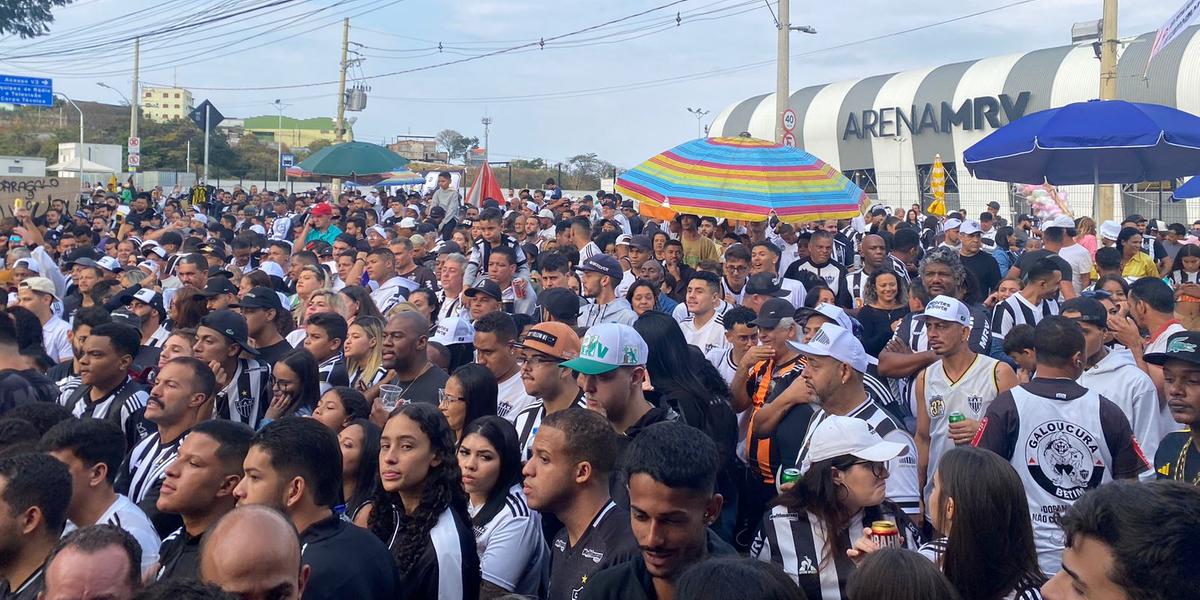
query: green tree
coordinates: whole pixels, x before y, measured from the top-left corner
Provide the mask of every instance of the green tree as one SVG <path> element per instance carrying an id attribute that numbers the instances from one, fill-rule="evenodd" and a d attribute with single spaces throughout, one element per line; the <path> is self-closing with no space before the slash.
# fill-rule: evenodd
<path id="1" fill-rule="evenodd" d="M 456 159 L 460 159 L 466 162 L 468 152 L 473 149 L 479 147 L 479 139 L 476 137 L 466 137 L 457 131 L 449 129 L 446 129 L 436 134 L 435 138 L 438 143 L 448 154 L 451 160 Z"/>
<path id="2" fill-rule="evenodd" d="M 572 184 L 577 187 L 588 188 L 593 188 L 599 185 L 600 179 L 611 175 L 615 167 L 610 163 L 599 158 L 596 153 L 587 153 L 573 156 L 567 159 L 565 172 L 573 179 Z"/>
<path id="3" fill-rule="evenodd" d="M 15 34 L 24 39 L 40 36 L 48 32 L 50 23 L 55 21 L 50 9 L 68 5 L 73 0 L 11 0 L 0 3 L 0 34 Z"/>
<path id="4" fill-rule="evenodd" d="M 548 168 L 543 158 L 535 158 L 533 159 L 515 159 L 510 161 L 511 166 L 515 169 L 535 169 L 540 170 Z"/>
<path id="5" fill-rule="evenodd" d="M 306 156 L 313 154 L 320 150 L 333 144 L 331 141 L 323 139 L 318 139 L 309 143 L 307 147 L 307 152 Z"/>

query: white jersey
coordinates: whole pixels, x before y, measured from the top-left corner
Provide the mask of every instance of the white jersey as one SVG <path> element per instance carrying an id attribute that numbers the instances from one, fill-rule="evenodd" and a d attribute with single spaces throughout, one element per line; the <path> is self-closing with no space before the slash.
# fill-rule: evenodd
<path id="1" fill-rule="evenodd" d="M 487 505 L 469 507 L 475 535 L 482 580 L 512 591 L 516 594 L 538 597 L 544 593 L 548 585 L 550 563 L 548 549 L 542 533 L 540 513 L 529 508 L 520 483 L 509 489 L 503 506 L 493 515 L 483 515 L 487 522 L 480 523 L 480 512 L 487 509 Z"/>
<path id="2" fill-rule="evenodd" d="M 142 550 L 140 569 L 143 572 L 158 562 L 161 541 L 151 521 L 140 508 L 127 497 L 118 493 L 114 501 L 96 521 L 97 525 L 103 524 L 114 525 L 126 531 L 135 538 Z M 75 524 L 68 521 L 63 530 L 63 538 L 78 528 Z"/>
<path id="3" fill-rule="evenodd" d="M 976 354 L 973 363 L 957 381 L 951 381 L 945 370 L 944 362 L 940 359 L 925 369 L 924 394 L 924 409 L 929 418 L 929 452 L 924 497 L 929 498 L 933 485 L 933 477 L 941 457 L 955 446 L 949 435 L 948 415 L 959 412 L 970 420 L 981 421 L 988 407 L 999 392 L 997 371 L 1000 361 L 984 355 Z M 930 513 L 927 505 L 926 514 Z"/>
<path id="4" fill-rule="evenodd" d="M 716 348 L 707 352 L 704 357 L 715 367 L 727 384 L 731 384 L 737 368 L 733 358 L 733 348 L 728 346 L 722 348 Z"/>
<path id="5" fill-rule="evenodd" d="M 1010 461 L 1022 480 L 1028 501 L 1040 566 L 1047 575 L 1057 573 L 1061 567 L 1061 556 L 1064 546 L 1063 532 L 1058 523 L 1059 516 L 1086 492 L 1112 480 L 1113 459 L 1101 419 L 1101 396 L 1090 389 L 1084 396 L 1069 402 L 1038 396 L 1019 386 L 1010 390 L 1020 417 L 1016 449 Z"/>
<path id="6" fill-rule="evenodd" d="M 689 314 L 678 324 L 688 344 L 698 347 L 705 354 L 712 350 L 729 346 L 726 336 L 723 321 L 724 312 L 714 312 L 705 325 L 697 326 L 694 315 Z"/>
<path id="7" fill-rule="evenodd" d="M 1002 342 L 1010 330 L 1015 326 L 1021 324 L 1036 326 L 1043 318 L 1059 314 L 1059 303 L 1055 300 L 1044 300 L 1037 304 L 1032 304 L 1019 293 L 1015 293 L 1007 299 L 997 304 L 994 309 L 991 328 L 993 337 L 998 341 Z"/>
<path id="8" fill-rule="evenodd" d="M 536 400 L 526 393 L 519 370 L 505 380 L 498 383 L 497 416 L 503 417 L 510 422 L 514 422 L 519 414 Z"/>

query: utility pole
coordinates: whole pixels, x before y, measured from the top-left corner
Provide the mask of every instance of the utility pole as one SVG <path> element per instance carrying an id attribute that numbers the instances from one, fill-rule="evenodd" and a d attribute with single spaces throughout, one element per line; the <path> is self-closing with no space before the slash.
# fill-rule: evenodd
<path id="1" fill-rule="evenodd" d="M 132 84 L 132 89 L 130 99 L 130 131 L 129 135 L 131 139 L 138 137 L 139 106 L 140 104 L 139 95 L 140 47 L 140 38 L 135 38 L 134 49 L 134 62 Z M 136 172 L 138 169 L 132 166 L 128 168 L 130 172 Z"/>
<path id="2" fill-rule="evenodd" d="M 493 122 L 492 117 L 484 116 L 481 121 L 485 128 L 484 160 L 485 165 L 488 161 L 490 150 L 490 126 Z"/>
<path id="3" fill-rule="evenodd" d="M 205 115 L 204 122 L 205 126 L 204 149 L 204 156 L 203 179 L 206 186 L 208 182 L 209 150 L 210 113 L 211 105 L 206 99 L 204 106 L 205 108 Z"/>
<path id="4" fill-rule="evenodd" d="M 705 115 L 709 114 L 710 111 L 697 108 L 689 108 L 685 109 L 697 117 L 697 126 L 698 138 L 704 138 L 705 136 L 704 130 L 702 124 L 702 120 Z"/>
<path id="5" fill-rule="evenodd" d="M 335 134 L 336 143 L 343 143 L 346 131 L 345 122 L 345 99 L 347 73 L 349 66 L 348 56 L 350 20 L 346 17 L 343 21 L 343 31 L 341 53 Z M 334 202 L 340 196 L 341 186 L 341 178 L 334 178 L 332 182 L 332 192 Z"/>
<path id="6" fill-rule="evenodd" d="M 282 174 L 282 117 L 283 111 L 288 105 L 282 103 L 280 99 L 275 99 L 274 104 L 278 112 L 279 119 L 275 136 L 278 150 L 277 163 L 277 182 L 283 181 Z"/>
<path id="7" fill-rule="evenodd" d="M 1117 85 L 1118 0 L 1104 0 L 1101 35 L 1101 65 L 1099 99 L 1104 100 L 1116 99 Z M 1099 222 L 1110 220 L 1114 219 L 1114 190 L 1112 185 L 1098 185 L 1097 209 L 1095 213 Z"/>
<path id="8" fill-rule="evenodd" d="M 777 80 L 775 102 L 775 132 L 774 141 L 782 144 L 785 131 L 783 121 L 783 113 L 789 106 L 790 87 L 789 78 L 789 57 L 790 13 L 789 0 L 778 0 L 778 16 Z"/>

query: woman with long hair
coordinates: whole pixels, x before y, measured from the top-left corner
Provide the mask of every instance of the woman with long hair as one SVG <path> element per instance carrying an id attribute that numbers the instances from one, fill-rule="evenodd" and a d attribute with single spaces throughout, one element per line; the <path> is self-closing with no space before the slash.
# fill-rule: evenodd
<path id="1" fill-rule="evenodd" d="M 429 288 L 422 287 L 412 291 L 409 295 L 408 302 L 412 304 L 416 310 L 432 323 L 436 324 L 438 320 L 437 316 L 440 305 L 435 291 Z"/>
<path id="2" fill-rule="evenodd" d="M 298 307 L 293 313 L 296 317 L 296 329 L 290 332 L 285 338 L 294 347 L 301 347 L 307 335 L 305 326 L 309 318 L 318 313 L 334 312 L 344 317 L 346 307 L 340 295 L 329 288 L 323 288 L 309 292 L 303 306 L 303 311 Z"/>
<path id="3" fill-rule="evenodd" d="M 363 317 L 374 317 L 381 320 L 385 320 L 373 301 L 368 290 L 362 286 L 348 285 L 338 292 L 343 302 L 348 321 Z"/>
<path id="4" fill-rule="evenodd" d="M 1003 226 L 996 229 L 996 247 L 991 253 L 999 267 L 999 271 L 1002 277 L 1006 276 L 1017 261 L 1019 257 L 1019 249 L 1013 249 L 1013 237 L 1014 231 L 1011 226 Z"/>
<path id="5" fill-rule="evenodd" d="M 1124 277 L 1113 275 L 1107 275 L 1099 278 L 1094 284 L 1093 289 L 1107 292 L 1115 303 L 1123 309 L 1127 308 L 1129 288 L 1129 284 Z"/>
<path id="6" fill-rule="evenodd" d="M 862 326 L 861 340 L 866 351 L 871 356 L 877 356 L 892 337 L 902 318 L 909 313 L 907 286 L 905 280 L 889 269 L 882 269 L 871 274 L 865 283 L 863 289 L 864 306 L 860 309 L 857 316 Z"/>
<path id="7" fill-rule="evenodd" d="M 630 286 L 626 294 L 626 298 L 629 302 L 634 312 L 639 316 L 654 310 L 658 297 L 658 291 L 653 283 L 646 279 L 637 279 Z"/>
<path id="8" fill-rule="evenodd" d="M 965 446 L 952 448 L 942 457 L 934 474 L 933 487 L 928 499 L 932 525 L 943 537 L 922 546 L 920 551 L 938 565 L 964 600 L 1041 599 L 1037 589 L 1047 580 L 1039 566 L 1026 495 L 1020 478 L 1011 465 L 992 452 Z"/>
<path id="9" fill-rule="evenodd" d="M 511 423 L 499 416 L 486 416 L 470 421 L 464 430 L 458 446 L 458 462 L 462 475 L 462 485 L 468 496 L 468 509 L 476 536 L 476 546 L 479 556 L 483 585 L 504 592 L 541 598 L 546 591 L 549 555 L 543 535 L 540 514 L 529 509 L 521 484 L 521 463 L 517 432 Z"/>
<path id="10" fill-rule="evenodd" d="M 1077 233 L 1075 237 L 1076 242 L 1088 250 L 1091 257 L 1094 259 L 1097 248 L 1096 227 L 1096 222 L 1090 217 L 1084 216 L 1076 219 L 1076 227 Z"/>
<path id="11" fill-rule="evenodd" d="M 1173 289 L 1177 290 L 1187 284 L 1200 284 L 1200 245 L 1186 244 L 1181 246 L 1172 263 L 1166 279 Z"/>
<path id="12" fill-rule="evenodd" d="M 271 377 L 273 396 L 264 418 L 259 425 L 259 429 L 274 420 L 287 416 L 310 416 L 320 399 L 320 391 L 318 365 L 313 355 L 303 348 L 297 348 L 283 356 L 272 366 Z"/>
<path id="13" fill-rule="evenodd" d="M 884 548 L 872 553 L 856 568 L 848 583 L 845 596 L 847 600 L 965 600 L 957 592 L 944 575 L 917 554 L 904 549 Z"/>
<path id="14" fill-rule="evenodd" d="M 921 216 L 917 210 L 913 209 L 909 209 L 906 214 L 905 220 L 905 224 L 919 231 L 921 224 L 920 220 Z"/>
<path id="15" fill-rule="evenodd" d="M 350 421 L 360 418 L 369 418 L 371 410 L 371 406 L 362 393 L 349 387 L 337 386 L 322 394 L 311 416 L 316 419 L 336 433 L 345 427 Z"/>
<path id="16" fill-rule="evenodd" d="M 191 286 L 182 286 L 176 290 L 168 312 L 172 330 L 180 328 L 196 329 L 199 325 L 201 320 L 208 312 L 205 299 L 202 295 L 202 290 Z"/>
<path id="17" fill-rule="evenodd" d="M 381 429 L 365 417 L 350 420 L 338 433 L 339 445 L 341 449 L 343 482 L 342 489 L 342 502 L 345 515 L 353 521 L 363 507 L 369 505 L 377 492 L 379 484 L 379 456 Z"/>
<path id="18" fill-rule="evenodd" d="M 429 403 L 416 402 L 397 407 L 387 420 L 381 436 L 379 456 L 381 483 L 371 505 L 359 513 L 370 531 L 386 544 L 395 559 L 401 583 L 398 589 L 406 591 L 406 598 L 460 598 L 474 600 L 478 598 L 480 585 L 480 565 L 457 458 L 457 449 L 453 433 L 442 414 Z"/>
<path id="19" fill-rule="evenodd" d="M 465 426 L 478 418 L 485 416 L 495 416 L 497 412 L 498 384 L 495 377 L 489 369 L 477 363 L 468 363 L 457 368 L 450 375 L 441 394 L 438 407 L 446 419 L 457 440 L 461 440 Z"/>
<path id="20" fill-rule="evenodd" d="M 1142 251 L 1143 236 L 1135 227 L 1124 227 L 1117 236 L 1116 247 L 1121 253 L 1122 276 L 1131 278 L 1152 277 L 1159 277 L 1158 269 L 1149 255 Z"/>
<path id="21" fill-rule="evenodd" d="M 350 386 L 361 392 L 365 392 L 383 381 L 387 374 L 387 369 L 382 366 L 382 348 L 384 321 L 378 317 L 363 316 L 354 320 L 348 328 L 343 350 L 347 365 Z"/>
<path id="22" fill-rule="evenodd" d="M 327 272 L 319 266 L 313 265 L 305 265 L 297 275 L 295 286 L 295 293 L 292 298 L 293 316 L 298 326 L 302 329 L 307 311 L 310 297 L 319 290 L 328 289 L 329 285 L 329 277 Z"/>
<path id="23" fill-rule="evenodd" d="M 752 557 L 776 563 L 800 586 L 810 600 L 840 600 L 844 598 L 847 580 L 854 567 L 851 561 L 861 558 L 869 548 L 869 529 L 875 522 L 890 521 L 896 525 L 899 540 L 909 549 L 917 548 L 918 534 L 899 506 L 885 498 L 888 462 L 906 450 L 904 444 L 885 441 L 862 420 L 852 417 L 828 416 L 816 426 L 809 437 L 807 454 L 801 467 L 802 477 L 775 499 L 771 508 L 764 516 L 751 550 Z"/>

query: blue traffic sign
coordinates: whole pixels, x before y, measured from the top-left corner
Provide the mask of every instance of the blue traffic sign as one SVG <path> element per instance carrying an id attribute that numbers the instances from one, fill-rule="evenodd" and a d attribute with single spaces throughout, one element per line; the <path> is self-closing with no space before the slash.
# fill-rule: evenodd
<path id="1" fill-rule="evenodd" d="M 282 167 L 287 168 L 294 166 L 296 156 L 293 154 L 282 154 L 280 158 Z"/>
<path id="2" fill-rule="evenodd" d="M 53 106 L 53 91 L 52 80 L 47 78 L 39 78 L 5 75 L 0 75 L 0 103 L 49 107 Z"/>

